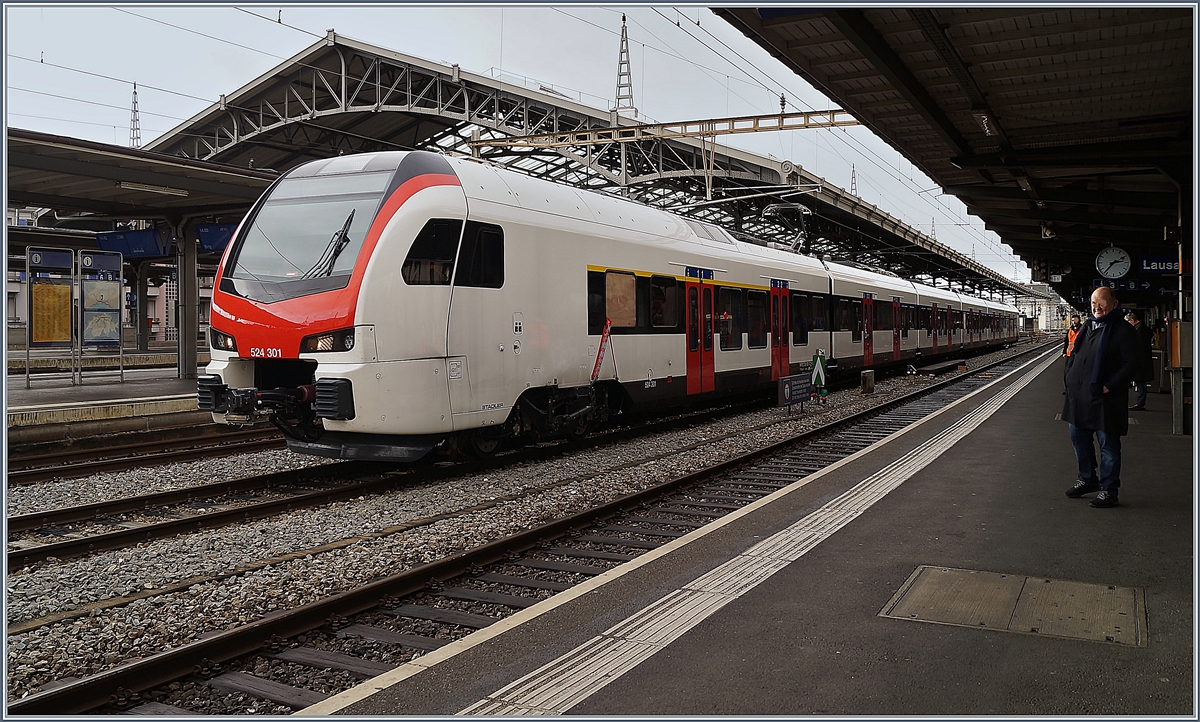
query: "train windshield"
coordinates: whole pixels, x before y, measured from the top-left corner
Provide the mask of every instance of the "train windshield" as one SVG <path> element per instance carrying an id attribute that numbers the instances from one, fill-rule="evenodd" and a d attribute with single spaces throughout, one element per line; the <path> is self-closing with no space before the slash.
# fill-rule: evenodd
<path id="1" fill-rule="evenodd" d="M 391 171 L 284 179 L 258 211 L 224 274 L 239 295 L 262 301 L 280 300 L 345 287 L 392 173 Z"/>

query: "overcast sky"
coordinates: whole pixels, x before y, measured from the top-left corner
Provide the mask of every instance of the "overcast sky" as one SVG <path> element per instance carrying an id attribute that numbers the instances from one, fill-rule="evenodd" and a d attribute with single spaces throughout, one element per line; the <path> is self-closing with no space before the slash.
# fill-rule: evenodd
<path id="1" fill-rule="evenodd" d="M 137 83 L 142 144 L 146 144 L 325 36 L 327 28 L 353 39 L 482 74 L 548 85 L 589 106 L 606 109 L 614 104 L 621 15 L 627 14 L 635 105 L 647 123 L 779 113 L 779 94 L 786 94 L 789 112 L 837 107 L 706 8 L 687 7 L 483 6 L 479 7 L 305 6 L 252 5 L 191 7 L 142 5 L 68 6 L 5 6 L 5 121 L 9 126 L 128 146 L 133 82 Z M 796 163 L 835 186 L 849 190 L 853 164 L 858 196 L 1009 278 L 1028 282 L 1028 269 L 956 199 L 941 195 L 935 184 L 864 127 L 723 136 L 721 143 Z"/>

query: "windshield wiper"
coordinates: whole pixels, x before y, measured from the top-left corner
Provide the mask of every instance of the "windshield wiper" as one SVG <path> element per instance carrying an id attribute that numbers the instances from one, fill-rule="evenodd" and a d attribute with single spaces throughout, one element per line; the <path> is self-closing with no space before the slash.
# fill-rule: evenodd
<path id="1" fill-rule="evenodd" d="M 331 275 L 336 261 L 341 253 L 349 242 L 348 231 L 354 217 L 356 209 L 352 209 L 346 219 L 341 229 L 334 234 L 324 250 L 320 259 L 301 278 L 308 279 Z"/>

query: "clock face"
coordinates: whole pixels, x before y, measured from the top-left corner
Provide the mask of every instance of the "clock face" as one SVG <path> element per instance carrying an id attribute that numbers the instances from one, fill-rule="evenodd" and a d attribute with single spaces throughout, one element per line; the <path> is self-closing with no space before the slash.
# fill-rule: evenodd
<path id="1" fill-rule="evenodd" d="M 1105 278 L 1114 279 L 1124 277 L 1131 270 L 1131 258 L 1125 250 L 1114 246 L 1101 250 L 1096 257 L 1096 269 Z"/>

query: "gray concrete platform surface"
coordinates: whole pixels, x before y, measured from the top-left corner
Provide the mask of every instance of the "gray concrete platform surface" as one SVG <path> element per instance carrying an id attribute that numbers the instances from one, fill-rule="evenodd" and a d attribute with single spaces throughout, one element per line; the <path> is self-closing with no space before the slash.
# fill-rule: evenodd
<path id="1" fill-rule="evenodd" d="M 196 379 L 178 379 L 176 368 L 126 368 L 123 383 L 116 371 L 85 371 L 81 383 L 72 384 L 70 373 L 47 373 L 32 375 L 27 389 L 25 374 L 7 376 L 5 391 L 6 425 L 9 443 L 19 443 L 78 438 L 90 435 L 194 424 L 202 417 L 196 407 Z"/>
<path id="2" fill-rule="evenodd" d="M 1121 507 L 1100 510 L 1063 494 L 1076 477 L 1066 424 L 1055 419 L 1062 407 L 1062 362 L 1047 356 L 1045 369 L 1010 387 L 1023 371 L 895 436 L 719 522 L 466 638 L 306 710 L 302 714 L 381 715 L 525 714 L 616 715 L 1195 715 L 1193 437 L 1170 435 L 1170 397 L 1153 395 L 1125 438 Z M 956 609 L 958 626 L 919 602 L 906 606 L 917 616 L 881 616 L 923 567 L 931 578 L 978 581 L 930 595 Z"/>

